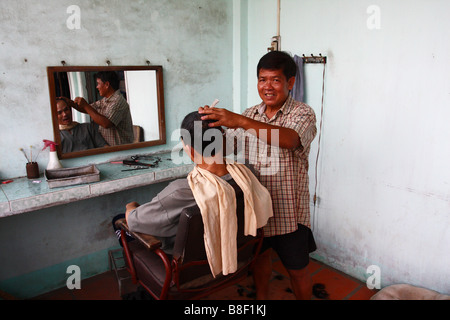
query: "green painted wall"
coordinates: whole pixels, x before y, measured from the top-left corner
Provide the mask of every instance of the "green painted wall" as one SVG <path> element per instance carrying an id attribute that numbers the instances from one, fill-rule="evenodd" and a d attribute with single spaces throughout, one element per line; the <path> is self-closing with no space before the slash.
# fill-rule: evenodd
<path id="1" fill-rule="evenodd" d="M 232 81 L 233 3 L 227 0 L 166 0 L 126 1 L 86 0 L 76 1 L 81 13 L 80 29 L 69 29 L 66 23 L 70 16 L 66 11 L 73 3 L 69 1 L 47 0 L 31 3 L 25 0 L 2 1 L 0 12 L 0 134 L 2 141 L 0 148 L 0 179 L 25 176 L 25 161 L 18 148 L 42 145 L 42 140 L 53 137 L 46 70 L 46 66 L 59 65 L 62 59 L 69 65 L 105 65 L 108 58 L 113 65 L 144 65 L 147 59 L 154 65 L 163 65 L 167 145 L 61 161 L 65 167 L 70 167 L 103 162 L 113 158 L 170 149 L 179 142 L 170 140 L 171 133 L 178 128 L 184 115 L 218 98 L 223 106 L 231 106 L 233 89 Z M 0 289 L 20 298 L 28 298 L 65 285 L 68 275 L 65 268 L 73 263 L 80 266 L 83 278 L 108 270 L 107 250 L 118 246 L 111 225 L 111 217 L 124 210 L 124 206 L 128 201 L 148 202 L 166 183 L 159 184 L 0 219 Z M 42 172 L 48 161 L 48 152 L 42 152 L 38 162 Z"/>

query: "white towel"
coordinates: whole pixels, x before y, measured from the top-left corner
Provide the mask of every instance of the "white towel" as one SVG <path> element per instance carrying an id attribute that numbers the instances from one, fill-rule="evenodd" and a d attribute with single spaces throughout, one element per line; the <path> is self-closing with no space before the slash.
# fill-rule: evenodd
<path id="1" fill-rule="evenodd" d="M 237 271 L 237 246 L 236 242 L 237 232 L 236 201 L 234 188 L 224 180 L 208 171 L 195 166 L 187 178 L 197 204 L 200 209 L 204 226 L 204 235 L 205 247 L 210 268 L 214 277 L 221 272 L 225 275 Z M 258 229 L 264 226 L 273 214 L 271 197 L 268 191 L 245 165 L 234 163 L 227 163 L 227 170 L 243 192 L 245 208 L 245 221 L 244 234 L 255 236 Z"/>

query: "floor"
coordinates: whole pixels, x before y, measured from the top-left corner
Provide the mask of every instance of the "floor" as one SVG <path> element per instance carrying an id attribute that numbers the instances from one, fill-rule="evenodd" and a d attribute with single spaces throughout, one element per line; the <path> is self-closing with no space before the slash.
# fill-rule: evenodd
<path id="1" fill-rule="evenodd" d="M 62 288 L 39 296 L 34 298 L 40 300 L 122 300 L 122 296 L 131 299 L 144 299 L 148 296 L 127 279 L 121 281 L 119 286 L 115 271 L 110 271 L 81 281 L 81 289 L 77 290 L 70 290 L 66 288 Z M 316 260 L 311 260 L 309 267 L 312 273 L 313 283 L 316 289 L 322 289 L 322 291 L 316 290 L 311 300 L 369 300 L 371 296 L 375 294 L 377 290 L 371 290 L 367 288 L 366 284 L 326 265 Z M 274 254 L 273 261 L 273 272 L 270 284 L 270 300 L 294 300 L 295 298 L 290 288 L 289 276 L 286 270 L 281 263 L 278 257 Z M 251 275 L 237 284 L 206 297 L 205 300 L 254 300 L 254 288 Z M 118 276 L 124 278 L 127 276 L 119 273 Z"/>

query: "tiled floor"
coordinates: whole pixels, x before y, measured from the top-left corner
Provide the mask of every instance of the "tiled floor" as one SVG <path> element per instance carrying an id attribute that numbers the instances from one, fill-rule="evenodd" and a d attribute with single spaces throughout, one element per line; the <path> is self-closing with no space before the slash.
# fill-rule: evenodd
<path id="1" fill-rule="evenodd" d="M 368 300 L 377 291 L 368 289 L 365 283 L 359 281 L 343 273 L 315 260 L 311 260 L 310 267 L 314 284 L 323 284 L 328 295 L 326 299 L 333 300 Z M 34 299 L 45 300 L 122 300 L 117 279 L 114 271 L 110 271 L 87 279 L 81 282 L 81 289 L 77 290 L 70 290 L 66 288 L 62 288 L 37 297 Z M 295 298 L 290 288 L 289 275 L 279 260 L 275 255 L 273 261 L 273 272 L 270 284 L 270 300 L 294 300 Z M 254 300 L 254 294 L 253 283 L 251 275 L 239 283 L 228 288 L 222 290 L 207 297 L 206 300 Z M 136 290 L 136 286 L 127 280 L 122 282 L 121 292 L 125 294 Z M 312 300 L 319 300 L 321 299 L 313 295 Z"/>

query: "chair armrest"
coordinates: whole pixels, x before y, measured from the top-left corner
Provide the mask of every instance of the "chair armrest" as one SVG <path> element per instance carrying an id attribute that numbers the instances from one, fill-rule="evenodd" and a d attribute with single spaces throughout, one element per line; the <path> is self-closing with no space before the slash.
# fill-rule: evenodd
<path id="1" fill-rule="evenodd" d="M 123 218 L 124 219 L 120 219 L 115 222 L 116 226 L 127 232 L 133 237 L 143 244 L 147 249 L 151 250 L 155 250 L 160 248 L 162 244 L 161 241 L 154 236 L 138 232 L 134 232 L 130 230 L 125 219 Z"/>

